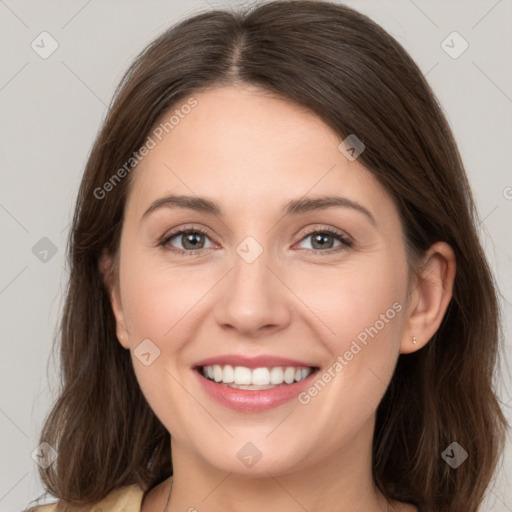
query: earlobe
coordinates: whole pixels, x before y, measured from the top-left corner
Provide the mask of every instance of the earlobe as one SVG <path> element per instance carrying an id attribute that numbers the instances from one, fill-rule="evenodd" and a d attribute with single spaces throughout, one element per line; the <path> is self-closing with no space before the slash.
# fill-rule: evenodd
<path id="1" fill-rule="evenodd" d="M 448 244 L 443 242 L 437 242 L 431 246 L 425 257 L 425 262 L 419 271 L 415 280 L 414 289 L 411 295 L 411 307 L 404 331 L 400 352 L 404 354 L 414 352 L 427 344 L 437 331 L 444 317 L 451 299 L 456 270 L 456 264 L 454 252 Z"/>
<path id="2" fill-rule="evenodd" d="M 114 258 L 104 250 L 98 262 L 99 268 L 101 274 L 108 293 L 109 299 L 116 323 L 116 334 L 120 343 L 125 349 L 129 349 L 128 338 L 128 334 L 126 329 L 120 294 L 118 274 L 118 266 L 115 258 Z"/>

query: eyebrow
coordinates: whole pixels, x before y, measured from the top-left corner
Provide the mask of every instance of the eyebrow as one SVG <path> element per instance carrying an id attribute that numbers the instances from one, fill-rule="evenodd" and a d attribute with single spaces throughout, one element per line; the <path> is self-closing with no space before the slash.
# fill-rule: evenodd
<path id="1" fill-rule="evenodd" d="M 288 215 L 296 215 L 313 211 L 332 207 L 351 208 L 365 215 L 375 227 L 377 225 L 376 220 L 369 210 L 360 204 L 350 199 L 338 196 L 324 195 L 323 196 L 302 198 L 288 201 L 283 207 L 281 212 L 283 216 Z M 180 195 L 170 195 L 154 200 L 141 217 L 141 222 L 153 212 L 162 208 L 176 208 L 189 209 L 218 216 L 222 216 L 222 210 L 220 206 L 217 202 L 204 198 L 196 196 Z"/>

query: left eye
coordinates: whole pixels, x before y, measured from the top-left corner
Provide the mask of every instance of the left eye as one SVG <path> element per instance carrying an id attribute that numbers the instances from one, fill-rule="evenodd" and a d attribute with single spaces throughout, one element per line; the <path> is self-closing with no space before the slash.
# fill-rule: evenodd
<path id="1" fill-rule="evenodd" d="M 342 246 L 350 246 L 349 241 L 343 236 L 341 234 L 329 231 L 315 231 L 305 236 L 301 241 L 311 239 L 311 249 L 307 248 L 309 250 L 313 250 L 328 251 L 335 248 L 333 245 L 337 239 L 339 243 L 337 247 Z"/>
<path id="2" fill-rule="evenodd" d="M 173 248 L 178 251 L 183 252 L 191 252 L 189 251 L 204 249 L 205 239 L 209 238 L 204 232 L 197 230 L 191 230 L 187 231 L 180 231 L 166 238 L 163 243 L 165 245 L 170 244 L 173 239 L 181 240 L 182 248 Z"/>

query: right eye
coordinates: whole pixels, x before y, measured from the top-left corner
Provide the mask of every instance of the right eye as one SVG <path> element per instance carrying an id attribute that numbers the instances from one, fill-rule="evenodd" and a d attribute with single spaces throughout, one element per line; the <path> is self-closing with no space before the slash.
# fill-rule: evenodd
<path id="1" fill-rule="evenodd" d="M 158 244 L 171 251 L 180 254 L 184 254 L 193 255 L 198 253 L 204 249 L 205 239 L 209 239 L 208 234 L 199 229 L 193 229 L 179 230 L 169 234 Z M 175 238 L 181 244 L 181 248 L 173 246 L 172 242 Z"/>

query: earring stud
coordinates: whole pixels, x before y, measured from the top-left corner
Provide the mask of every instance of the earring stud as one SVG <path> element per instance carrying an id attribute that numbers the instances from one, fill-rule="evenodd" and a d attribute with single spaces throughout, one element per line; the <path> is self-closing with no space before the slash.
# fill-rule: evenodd
<path id="1" fill-rule="evenodd" d="M 415 336 L 413 336 L 412 339 L 413 344 L 417 344 L 417 340 Z"/>

